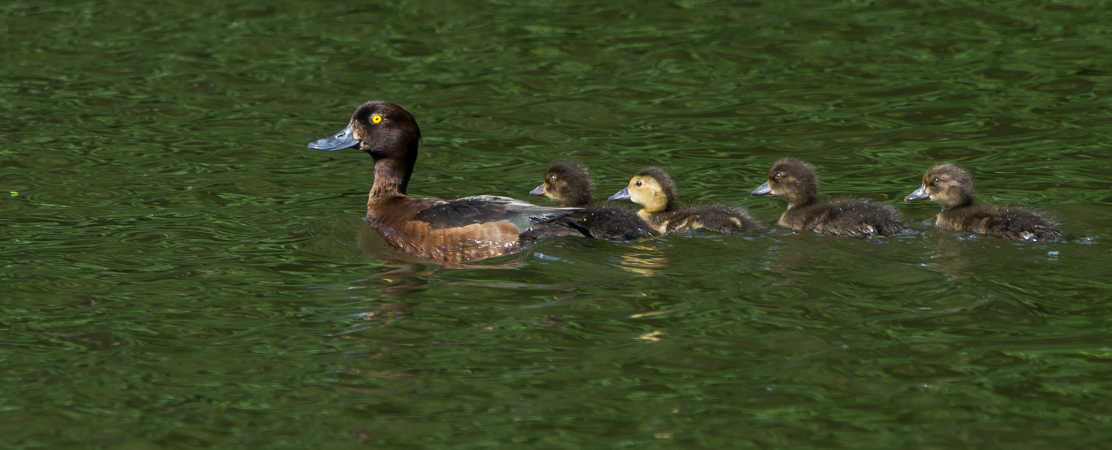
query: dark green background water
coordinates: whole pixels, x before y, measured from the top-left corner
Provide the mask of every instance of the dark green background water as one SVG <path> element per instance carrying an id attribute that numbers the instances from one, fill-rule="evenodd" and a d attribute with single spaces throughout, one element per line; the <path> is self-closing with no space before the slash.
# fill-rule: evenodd
<path id="1" fill-rule="evenodd" d="M 756 2 L 735 4 L 689 0 L 670 3 L 470 2 L 192 2 L 170 5 L 127 2 L 6 2 L 0 92 L 0 281 L 0 446 L 7 448 L 189 448 L 485 448 L 858 447 L 979 448 L 1097 447 L 1112 441 L 1112 315 L 1110 273 L 1112 94 L 1112 12 L 1104 2 Z M 818 167 L 826 194 L 864 196 L 893 203 L 920 234 L 890 239 L 839 239 L 775 230 L 757 236 L 675 236 L 627 245 L 579 240 L 553 241 L 473 270 L 402 264 L 360 220 L 371 178 L 369 157 L 358 152 L 310 153 L 304 143 L 341 128 L 356 105 L 370 98 L 399 102 L 416 114 L 425 137 L 411 192 L 423 196 L 508 195 L 525 198 L 551 159 L 575 159 L 590 167 L 601 196 L 619 189 L 635 169 L 654 164 L 671 170 L 686 201 L 740 204 L 771 224 L 785 205 L 777 199 L 748 197 L 774 159 L 791 154 Z M 929 165 L 946 159 L 970 167 L 986 202 L 1029 204 L 1058 217 L 1067 236 L 1062 242 L 1033 244 L 939 232 L 929 224 L 937 206 L 899 203 Z"/>

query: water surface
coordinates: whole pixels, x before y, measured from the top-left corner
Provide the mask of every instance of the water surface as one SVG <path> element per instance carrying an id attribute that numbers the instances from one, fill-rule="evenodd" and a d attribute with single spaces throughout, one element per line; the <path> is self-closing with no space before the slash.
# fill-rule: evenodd
<path id="1" fill-rule="evenodd" d="M 421 448 L 927 447 L 1091 447 L 1112 438 L 1108 229 L 1112 225 L 1109 24 L 1112 13 L 1088 2 L 1006 3 L 801 2 L 796 4 L 680 1 L 648 8 L 637 2 L 388 2 L 384 3 L 212 2 L 137 7 L 129 2 L 16 2 L 0 5 L 6 37 L 0 83 L 0 259 L 5 293 L 0 302 L 0 443 L 11 448 L 120 447 Z M 627 245 L 560 239 L 462 271 L 404 261 L 361 222 L 371 161 L 359 152 L 309 153 L 304 143 L 341 128 L 354 108 L 370 97 L 398 102 L 417 115 L 425 139 L 410 191 L 423 196 L 507 195 L 524 198 L 553 159 L 574 159 L 591 168 L 599 195 L 613 193 L 639 168 L 653 164 L 672 171 L 684 201 L 739 205 L 771 224 L 785 205 L 777 199 L 748 197 L 773 161 L 790 154 L 817 166 L 827 196 L 862 196 L 894 204 L 917 234 L 874 240 L 837 239 L 776 229 L 750 236 L 676 235 Z M 933 230 L 934 204 L 900 204 L 928 166 L 944 159 L 971 168 L 983 201 L 1032 205 L 1060 219 L 1066 238 L 1056 243 L 1020 243 Z"/>

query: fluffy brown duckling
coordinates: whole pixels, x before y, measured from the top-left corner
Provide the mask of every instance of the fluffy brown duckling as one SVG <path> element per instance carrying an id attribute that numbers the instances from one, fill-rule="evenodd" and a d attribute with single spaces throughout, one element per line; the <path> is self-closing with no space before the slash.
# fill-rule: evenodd
<path id="1" fill-rule="evenodd" d="M 587 170 L 574 162 L 552 162 L 545 172 L 544 182 L 528 193 L 547 198 L 565 207 L 584 207 L 591 203 L 593 189 Z"/>
<path id="2" fill-rule="evenodd" d="M 864 237 L 872 235 L 894 235 L 904 231 L 899 213 L 890 206 L 872 202 L 866 199 L 846 199 L 818 203 L 818 180 L 814 169 L 804 162 L 793 158 L 784 158 L 774 163 L 768 173 L 768 180 L 752 191 L 752 195 L 774 195 L 788 201 L 788 208 L 779 218 L 778 225 L 795 230 L 806 230 L 835 236 Z"/>
<path id="3" fill-rule="evenodd" d="M 973 181 L 967 171 L 956 165 L 949 163 L 940 163 L 928 169 L 923 176 L 920 187 L 905 197 L 905 201 L 925 200 L 929 199 L 941 205 L 943 210 L 936 216 L 935 225 L 940 229 L 951 231 L 962 231 L 991 235 L 1008 239 L 1040 241 L 1059 239 L 1061 235 L 1054 220 L 1038 212 L 1022 207 L 988 205 L 975 203 L 975 195 Z"/>
<path id="4" fill-rule="evenodd" d="M 633 175 L 627 187 L 612 195 L 608 200 L 629 200 L 643 207 L 636 214 L 658 233 L 680 233 L 698 230 L 703 230 L 720 233 L 731 233 L 756 231 L 763 228 L 746 210 L 722 205 L 710 205 L 690 207 L 682 209 L 676 208 L 677 188 L 669 174 L 659 168 L 646 168 Z"/>
<path id="5" fill-rule="evenodd" d="M 578 164 L 570 162 L 554 162 L 547 169 L 543 183 L 532 190 L 530 194 L 549 198 L 561 206 L 583 208 L 582 211 L 568 214 L 569 223 L 591 237 L 602 239 L 625 241 L 654 236 L 653 232 L 639 217 L 629 210 L 609 207 L 590 206 L 593 189 L 587 170 Z"/>

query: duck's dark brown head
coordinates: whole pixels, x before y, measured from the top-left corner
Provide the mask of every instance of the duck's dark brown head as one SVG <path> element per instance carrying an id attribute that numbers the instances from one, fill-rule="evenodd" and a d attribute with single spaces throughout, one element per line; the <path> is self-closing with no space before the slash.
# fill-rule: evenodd
<path id="1" fill-rule="evenodd" d="M 356 147 L 372 156 L 376 163 L 376 181 L 382 175 L 391 179 L 390 183 L 401 193 L 405 193 L 406 186 L 417 157 L 420 137 L 420 130 L 412 114 L 397 104 L 383 101 L 368 101 L 356 109 L 348 123 L 347 127 L 332 135 L 309 143 L 307 148 L 324 151 L 334 151 Z M 380 161 L 387 162 L 379 165 Z"/>
<path id="2" fill-rule="evenodd" d="M 368 101 L 354 111 L 347 127 L 331 136 L 308 143 L 308 148 L 325 151 L 333 151 L 356 147 L 371 154 L 374 158 L 399 158 L 413 152 L 414 159 L 420 134 L 416 121 L 410 113 L 400 106 L 389 102 L 379 101 Z"/>
<path id="3" fill-rule="evenodd" d="M 675 209 L 678 191 L 674 182 L 668 173 L 659 168 L 651 167 L 639 171 L 631 178 L 627 187 L 611 196 L 609 200 L 629 200 L 641 206 L 645 212 L 652 214 L 658 212 L 671 211 Z"/>
<path id="4" fill-rule="evenodd" d="M 774 163 L 768 173 L 768 179 L 750 194 L 755 195 L 766 195 L 771 194 L 784 199 L 792 206 L 800 206 L 812 203 L 818 198 L 818 182 L 816 173 L 808 164 L 800 160 L 792 158 L 784 158 Z"/>
<path id="5" fill-rule="evenodd" d="M 929 199 L 939 204 L 945 209 L 971 204 L 975 197 L 974 185 L 971 177 L 967 171 L 958 166 L 951 163 L 940 163 L 927 170 L 923 176 L 920 187 L 905 197 L 905 201 L 925 200 Z"/>
<path id="6" fill-rule="evenodd" d="M 565 207 L 576 207 L 587 206 L 591 201 L 593 188 L 591 184 L 587 170 L 578 164 L 571 162 L 555 162 L 548 167 L 543 183 L 532 190 L 530 194 L 546 197 Z"/>

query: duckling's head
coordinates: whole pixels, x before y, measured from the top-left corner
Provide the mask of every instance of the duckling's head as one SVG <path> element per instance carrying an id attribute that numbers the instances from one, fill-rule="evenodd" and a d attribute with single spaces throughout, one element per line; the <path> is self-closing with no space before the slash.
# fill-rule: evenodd
<path id="1" fill-rule="evenodd" d="M 654 213 L 674 210 L 677 196 L 677 188 L 671 177 L 664 171 L 658 168 L 650 167 L 637 172 L 630 180 L 628 186 L 610 197 L 609 200 L 629 200 L 641 206 L 646 213 Z"/>
<path id="2" fill-rule="evenodd" d="M 818 183 L 817 176 L 813 168 L 803 161 L 792 158 L 784 158 L 774 163 L 768 173 L 768 179 L 750 194 L 755 195 L 766 195 L 771 194 L 784 199 L 792 206 L 808 204 L 816 200 L 818 193 Z"/>
<path id="3" fill-rule="evenodd" d="M 565 207 L 578 207 L 587 205 L 591 202 L 593 188 L 591 184 L 587 170 L 578 164 L 571 162 L 555 162 L 548 167 L 543 183 L 532 190 L 529 194 L 546 197 Z"/>
<path id="4" fill-rule="evenodd" d="M 940 163 L 927 170 L 923 176 L 920 187 L 905 197 L 905 201 L 923 200 L 928 199 L 939 204 L 945 209 L 972 203 L 975 195 L 974 186 L 972 179 L 968 172 L 960 167 L 951 163 Z"/>
<path id="5" fill-rule="evenodd" d="M 308 143 L 310 149 L 325 151 L 333 151 L 356 147 L 369 153 L 375 160 L 384 159 L 396 159 L 412 161 L 416 159 L 417 147 L 421 135 L 415 119 L 407 110 L 393 103 L 382 101 L 368 101 L 356 109 L 346 128 L 330 136 Z"/>

